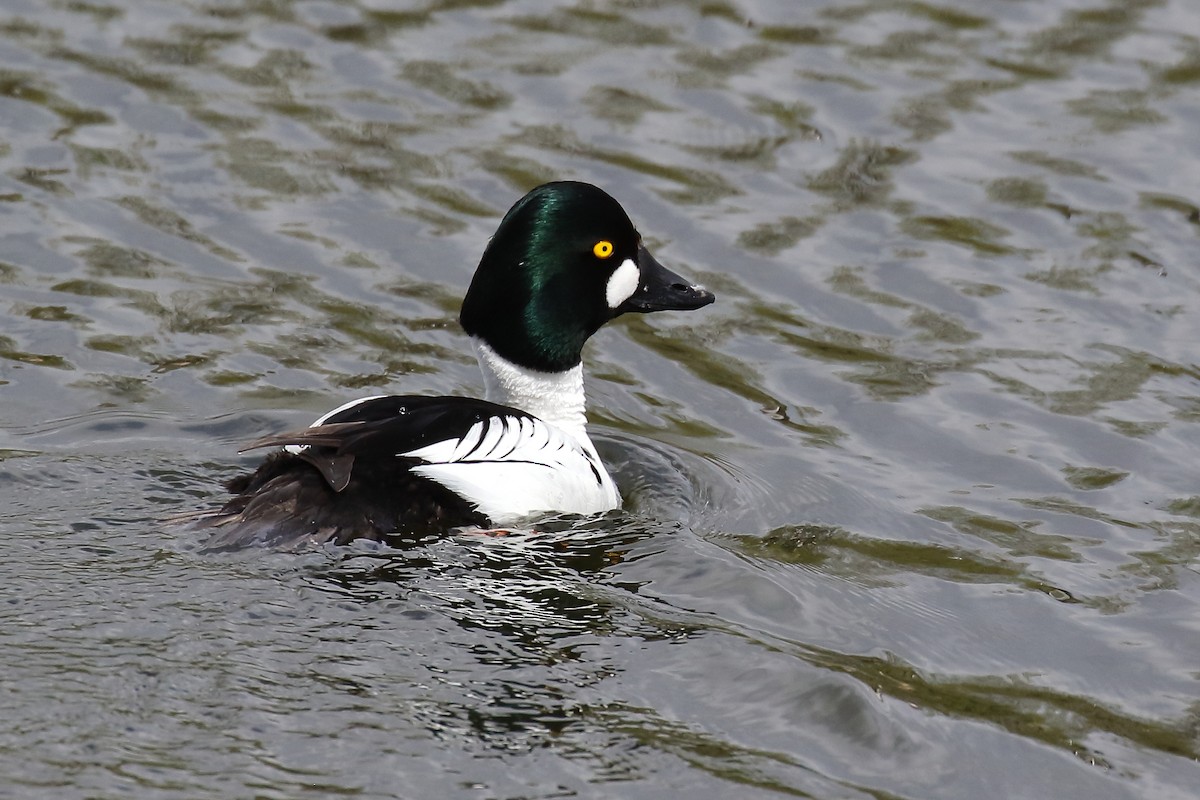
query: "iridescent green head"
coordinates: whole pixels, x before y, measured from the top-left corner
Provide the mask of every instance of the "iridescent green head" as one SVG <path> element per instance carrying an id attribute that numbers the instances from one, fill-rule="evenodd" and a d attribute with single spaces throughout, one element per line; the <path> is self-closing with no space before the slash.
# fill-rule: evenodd
<path id="1" fill-rule="evenodd" d="M 496 353 L 519 366 L 545 372 L 561 372 L 580 363 L 583 344 L 604 323 L 623 313 L 697 309 L 716 300 L 713 294 L 661 266 L 642 245 L 641 237 L 620 204 L 601 189 L 586 183 L 565 181 L 544 184 L 530 191 L 508 211 L 484 253 L 463 303 L 460 321 L 467 333 L 485 341 Z"/>

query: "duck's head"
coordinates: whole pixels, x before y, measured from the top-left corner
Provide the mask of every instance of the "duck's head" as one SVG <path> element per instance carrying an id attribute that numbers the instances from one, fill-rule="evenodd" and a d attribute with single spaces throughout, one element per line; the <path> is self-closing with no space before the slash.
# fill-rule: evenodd
<path id="1" fill-rule="evenodd" d="M 563 181 L 544 184 L 530 191 L 509 210 L 486 249 L 462 305 L 460 321 L 467 333 L 486 342 L 498 355 L 520 366 L 544 372 L 561 372 L 579 364 L 584 343 L 604 323 L 624 313 L 698 309 L 716 300 L 712 293 L 663 267 L 649 254 L 631 220 L 616 200 L 600 189 L 587 183 Z"/>

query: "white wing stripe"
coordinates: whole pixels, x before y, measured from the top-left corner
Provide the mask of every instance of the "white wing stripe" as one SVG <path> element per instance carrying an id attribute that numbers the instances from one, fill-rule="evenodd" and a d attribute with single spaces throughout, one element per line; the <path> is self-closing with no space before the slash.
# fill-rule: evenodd
<path id="1" fill-rule="evenodd" d="M 451 438 L 428 444 L 414 450 L 398 453 L 398 457 L 415 458 L 431 463 L 457 463 L 512 460 L 546 462 L 538 453 L 575 450 L 584 455 L 582 448 L 565 434 L 535 418 L 493 416 L 474 424 L 459 438 Z"/>
<path id="2" fill-rule="evenodd" d="M 424 461 L 412 471 L 438 482 L 476 504 L 480 511 L 500 525 L 538 511 L 560 511 L 588 513 L 615 508 L 621 502 L 615 486 L 602 466 L 589 440 L 582 441 L 536 418 L 498 415 L 474 423 L 462 437 L 443 440 L 397 455 Z"/>

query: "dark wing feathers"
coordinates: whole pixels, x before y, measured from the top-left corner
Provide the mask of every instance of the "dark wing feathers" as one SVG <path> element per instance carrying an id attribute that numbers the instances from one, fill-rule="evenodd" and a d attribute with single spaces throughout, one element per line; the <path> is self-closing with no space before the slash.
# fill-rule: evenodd
<path id="1" fill-rule="evenodd" d="M 361 430 L 368 422 L 344 422 L 342 423 L 327 423 L 317 426 L 265 436 L 255 440 L 243 447 L 239 452 L 244 452 L 267 447 L 293 445 L 304 445 L 340 449 L 353 434 L 355 430 Z"/>
<path id="2" fill-rule="evenodd" d="M 431 533 L 465 525 L 486 526 L 490 521 L 463 498 L 434 481 L 409 471 L 415 460 L 399 458 L 395 455 L 441 441 L 460 438 L 479 422 L 497 416 L 506 428 L 514 420 L 533 417 L 519 410 L 477 399 L 454 397 L 390 396 L 366 400 L 329 416 L 320 426 L 262 437 L 245 449 L 295 445 L 308 446 L 299 453 L 284 451 L 273 454 L 254 472 L 229 481 L 232 497 L 220 511 L 200 523 L 217 531 L 205 548 L 224 549 L 255 543 L 286 546 L 325 542 L 344 543 L 354 538 L 389 539 L 399 534 Z"/>
<path id="3" fill-rule="evenodd" d="M 205 551 L 222 551 L 257 545 L 294 549 L 327 543 L 344 545 L 356 539 L 383 541 L 398 545 L 444 534 L 452 528 L 466 526 L 487 527 L 490 521 L 459 496 L 435 482 L 415 475 L 395 458 L 368 461 L 350 477 L 343 491 L 337 492 L 307 461 L 284 451 L 270 455 L 256 471 L 230 483 L 239 492 L 217 513 L 196 522 L 213 533 L 204 546 Z"/>

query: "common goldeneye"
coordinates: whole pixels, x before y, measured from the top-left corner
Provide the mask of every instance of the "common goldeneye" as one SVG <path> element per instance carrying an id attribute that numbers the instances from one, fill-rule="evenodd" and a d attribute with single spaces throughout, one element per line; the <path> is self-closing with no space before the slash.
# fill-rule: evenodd
<path id="1" fill-rule="evenodd" d="M 200 524 L 217 529 L 205 549 L 222 549 L 254 543 L 297 545 L 440 533 L 459 526 L 504 527 L 538 512 L 596 513 L 619 507 L 620 496 L 587 433 L 581 352 L 586 340 L 606 322 L 626 312 L 697 309 L 715 301 L 712 293 L 663 267 L 650 255 L 624 209 L 609 195 L 591 184 L 564 181 L 544 184 L 530 191 L 509 210 L 484 252 L 461 308 L 460 322 L 473 343 L 485 382 L 486 400 L 463 397 L 375 396 L 352 401 L 322 416 L 308 428 L 262 438 L 245 449 L 283 446 L 252 472 L 227 484 L 234 497 Z"/>

